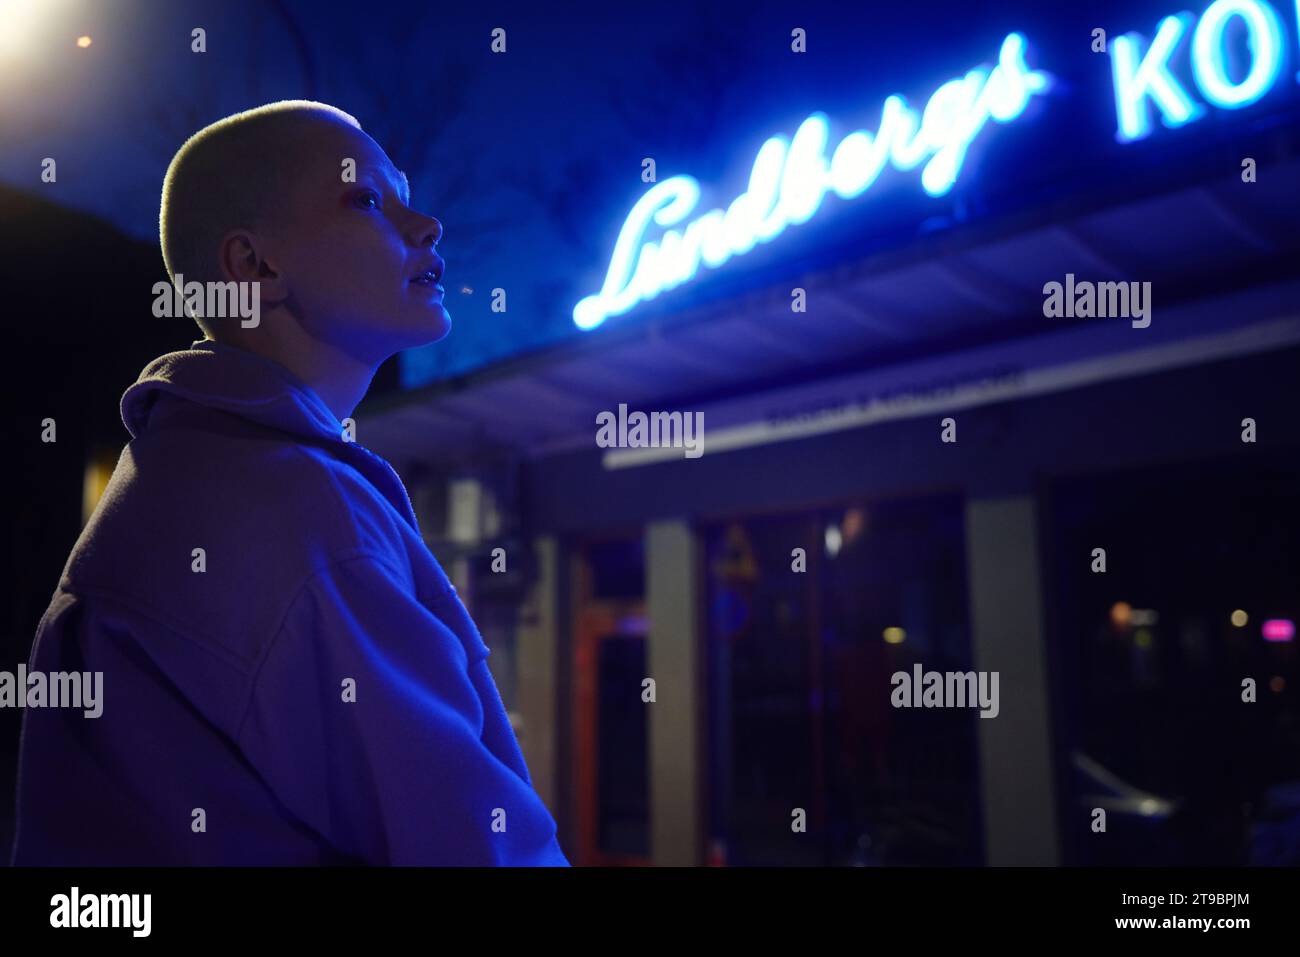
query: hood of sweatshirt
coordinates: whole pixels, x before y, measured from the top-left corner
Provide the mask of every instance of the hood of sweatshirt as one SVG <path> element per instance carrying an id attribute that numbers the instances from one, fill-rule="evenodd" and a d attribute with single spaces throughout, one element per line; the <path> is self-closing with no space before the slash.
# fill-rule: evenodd
<path id="1" fill-rule="evenodd" d="M 397 473 L 387 461 L 356 442 L 343 438 L 344 427 L 316 392 L 281 364 L 252 352 L 204 338 L 193 343 L 190 349 L 166 354 L 150 362 L 121 398 L 121 417 L 133 440 L 171 416 L 185 417 L 203 409 L 220 411 L 322 449 L 345 461 L 362 473 L 418 533 L 418 522 L 408 494 Z"/>
<path id="2" fill-rule="evenodd" d="M 208 339 L 195 341 L 189 350 L 168 353 L 152 361 L 121 397 L 121 418 L 133 439 L 146 432 L 159 399 L 167 394 L 195 404 L 224 411 L 259 424 L 308 439 L 331 441 L 344 445 L 342 425 L 315 391 L 278 363 L 257 354 Z"/>

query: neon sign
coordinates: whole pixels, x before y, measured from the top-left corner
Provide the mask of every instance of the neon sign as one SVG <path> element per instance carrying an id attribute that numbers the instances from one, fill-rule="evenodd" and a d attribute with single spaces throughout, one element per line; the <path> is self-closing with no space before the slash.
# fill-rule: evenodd
<path id="1" fill-rule="evenodd" d="M 826 159 L 829 125 L 826 115 L 816 112 L 803 121 L 791 139 L 774 135 L 759 148 L 746 190 L 724 210 L 715 208 L 678 227 L 696 208 L 702 191 L 696 178 L 676 175 L 653 186 L 632 207 L 619 233 L 601 291 L 580 301 L 573 310 L 574 323 L 584 331 L 693 278 L 702 264 L 712 269 L 775 238 L 788 226 L 806 223 L 818 210 L 828 191 L 848 201 L 864 193 L 890 164 L 899 171 L 910 171 L 924 162 L 920 178 L 923 189 L 931 196 L 942 196 L 954 186 L 969 146 L 990 119 L 1005 124 L 1022 115 L 1031 97 L 1050 88 L 1050 76 L 1024 65 L 1025 39 L 1014 32 L 1003 40 L 995 67 L 979 67 L 938 87 L 919 114 L 898 94 L 885 99 L 877 133 L 857 130 L 845 136 Z M 653 226 L 664 230 L 657 242 L 646 238 Z"/>
<path id="2" fill-rule="evenodd" d="M 848 201 L 869 190 L 889 165 L 902 173 L 920 167 L 920 185 L 930 197 L 944 196 L 955 184 L 971 143 L 991 120 L 1005 125 L 1022 115 L 1031 99 L 1052 87 L 1051 75 L 1025 66 L 1025 37 L 1013 32 L 1002 41 L 995 67 L 980 66 L 939 86 L 919 112 L 898 95 L 886 97 L 875 134 L 860 129 L 844 135 L 827 157 L 830 126 L 824 113 L 808 115 L 792 136 L 774 135 L 759 148 L 745 190 L 726 207 L 695 214 L 703 192 L 696 178 L 678 174 L 651 187 L 633 206 L 620 229 L 600 292 L 582 299 L 573 309 L 574 324 L 586 331 L 696 277 L 701 266 L 714 269 L 814 217 L 829 191 Z M 1186 11 L 1161 19 L 1150 42 L 1134 31 L 1114 38 L 1108 47 L 1120 143 L 1134 142 L 1152 134 L 1156 114 L 1169 129 L 1200 119 L 1210 109 L 1239 110 L 1254 104 L 1275 87 L 1284 67 L 1286 40 L 1280 15 L 1266 0 L 1215 0 L 1198 17 Z M 1188 76 L 1175 74 L 1174 57 L 1186 47 Z M 1300 0 L 1293 1 L 1300 20 Z"/>
<path id="3" fill-rule="evenodd" d="M 1181 13 L 1162 19 L 1144 55 L 1140 52 L 1145 38 L 1134 32 L 1115 38 L 1111 46 L 1112 71 L 1119 128 L 1117 136 L 1123 143 L 1144 138 L 1152 132 L 1152 116 L 1147 102 L 1154 104 L 1165 126 L 1175 128 L 1197 120 L 1207 112 L 1204 105 L 1194 101 L 1183 82 L 1170 70 L 1170 61 L 1195 21 L 1191 38 L 1190 59 L 1193 83 L 1209 105 L 1224 109 L 1241 109 L 1254 103 L 1272 88 L 1281 72 L 1284 46 L 1282 24 L 1276 11 L 1263 0 L 1215 0 L 1197 20 L 1189 13 Z M 1250 55 L 1245 75 L 1235 81 L 1230 74 L 1242 72 L 1229 55 L 1225 34 L 1234 19 L 1244 28 Z"/>

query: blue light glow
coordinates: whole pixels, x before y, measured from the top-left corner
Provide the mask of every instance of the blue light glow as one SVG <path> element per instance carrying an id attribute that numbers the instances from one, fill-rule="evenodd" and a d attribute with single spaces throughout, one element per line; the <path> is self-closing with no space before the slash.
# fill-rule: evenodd
<path id="1" fill-rule="evenodd" d="M 919 115 L 901 95 L 889 96 L 884 102 L 876 134 L 857 129 L 840 140 L 827 160 L 831 124 L 822 112 L 807 116 L 790 139 L 776 135 L 765 141 L 754 160 L 747 189 L 726 208 L 707 211 L 681 229 L 676 229 L 696 207 L 702 190 L 694 178 L 679 174 L 652 187 L 634 205 L 620 230 L 600 293 L 582 299 L 573 310 L 574 322 L 580 329 L 588 330 L 694 277 L 702 263 L 712 269 L 777 237 L 787 226 L 804 224 L 817 213 L 828 190 L 846 200 L 858 197 L 875 182 L 888 163 L 904 172 L 924 163 L 920 182 L 927 195 L 942 196 L 954 186 L 971 143 L 990 119 L 1005 124 L 1022 115 L 1031 97 L 1050 89 L 1050 75 L 1025 66 L 1025 37 L 1013 32 L 1001 44 L 997 66 L 977 68 L 936 88 Z M 653 225 L 665 229 L 657 243 L 646 238 Z"/>
<path id="2" fill-rule="evenodd" d="M 1276 11 L 1263 0 L 1215 0 L 1198 19 L 1186 12 L 1162 19 L 1146 54 L 1140 53 L 1144 38 L 1135 32 L 1115 38 L 1111 44 L 1112 69 L 1118 125 L 1117 138 L 1124 143 L 1144 138 L 1152 132 L 1151 103 L 1159 111 L 1163 124 L 1172 129 L 1205 116 L 1206 106 L 1192 99 L 1183 83 L 1173 73 L 1169 63 L 1194 22 L 1189 57 L 1194 84 L 1209 105 L 1225 109 L 1239 109 L 1255 103 L 1274 86 L 1283 66 L 1285 41 L 1281 21 Z M 1226 34 L 1233 19 L 1239 17 L 1246 32 L 1249 66 L 1241 80 L 1233 80 Z M 1295 3 L 1300 17 L 1300 0 Z"/>
<path id="3" fill-rule="evenodd" d="M 1194 34 L 1192 48 L 1192 64 L 1197 85 L 1210 104 L 1224 108 L 1242 108 L 1258 100 L 1275 82 L 1282 66 L 1283 46 L 1282 28 L 1278 16 L 1268 5 L 1257 0 L 1216 0 L 1201 17 Z M 1248 31 L 1252 66 L 1241 83 L 1232 83 L 1227 70 L 1227 56 L 1223 33 L 1232 17 L 1241 17 Z"/>
<path id="4" fill-rule="evenodd" d="M 1116 38 L 1111 43 L 1112 70 L 1119 127 L 1119 138 L 1126 142 L 1146 137 L 1151 131 L 1151 118 L 1145 100 L 1149 96 L 1160 110 L 1164 124 L 1172 128 L 1183 125 L 1197 118 L 1203 110 L 1189 96 L 1168 68 L 1168 61 L 1193 20 L 1190 14 L 1184 13 L 1162 19 L 1154 38 L 1144 57 L 1139 52 L 1143 37 L 1133 32 Z"/>

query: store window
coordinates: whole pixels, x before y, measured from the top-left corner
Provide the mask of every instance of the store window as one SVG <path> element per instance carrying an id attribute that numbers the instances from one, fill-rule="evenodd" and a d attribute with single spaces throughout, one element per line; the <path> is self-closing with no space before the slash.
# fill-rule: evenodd
<path id="1" fill-rule="evenodd" d="M 709 696 L 709 859 L 716 864 L 821 866 L 935 864 L 972 865 L 982 862 L 975 713 L 968 709 L 896 710 L 890 705 L 891 675 L 921 661 L 926 669 L 971 670 L 962 501 L 954 496 L 918 501 L 852 504 L 791 515 L 737 518 L 705 528 Z M 806 817 L 806 832 L 795 830 L 800 808 Z"/>
<path id="2" fill-rule="evenodd" d="M 1061 815 L 1068 863 L 1090 865 L 1185 865 L 1300 864 L 1300 676 L 1294 631 L 1300 616 L 1300 455 L 1253 453 L 1247 458 L 1060 481 L 1049 496 L 1050 558 L 1056 589 L 1052 623 L 1055 694 L 1060 703 Z M 1094 824 L 1097 808 L 1106 811 L 1104 840 Z M 1094 555 L 1104 548 L 1104 573 Z"/>

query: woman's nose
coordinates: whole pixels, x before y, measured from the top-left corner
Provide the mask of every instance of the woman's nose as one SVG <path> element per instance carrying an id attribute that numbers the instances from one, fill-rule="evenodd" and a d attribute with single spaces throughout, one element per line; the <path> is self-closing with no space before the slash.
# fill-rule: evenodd
<path id="1" fill-rule="evenodd" d="M 420 216 L 414 230 L 414 234 L 417 246 L 436 246 L 443 234 L 443 227 L 440 221 L 430 216 Z"/>

